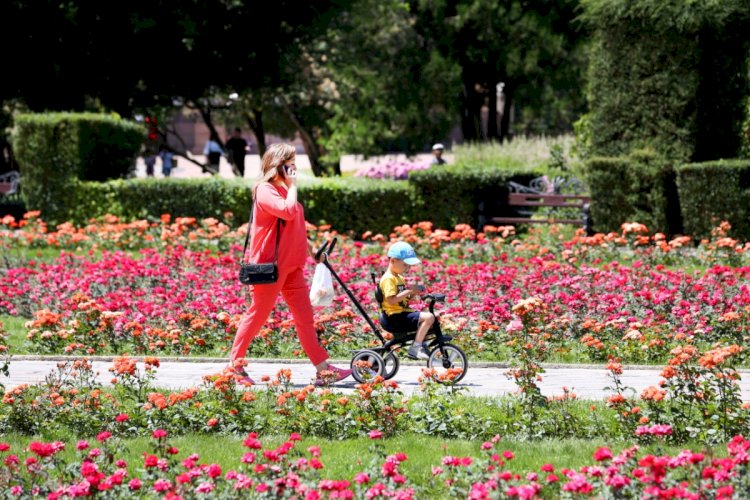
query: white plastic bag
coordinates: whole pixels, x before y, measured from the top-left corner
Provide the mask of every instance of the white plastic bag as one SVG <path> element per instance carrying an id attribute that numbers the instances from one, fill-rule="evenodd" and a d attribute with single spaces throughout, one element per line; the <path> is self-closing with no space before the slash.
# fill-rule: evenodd
<path id="1" fill-rule="evenodd" d="M 331 272 L 323 263 L 318 263 L 315 269 L 309 296 L 312 306 L 325 306 L 331 304 L 335 295 Z"/>

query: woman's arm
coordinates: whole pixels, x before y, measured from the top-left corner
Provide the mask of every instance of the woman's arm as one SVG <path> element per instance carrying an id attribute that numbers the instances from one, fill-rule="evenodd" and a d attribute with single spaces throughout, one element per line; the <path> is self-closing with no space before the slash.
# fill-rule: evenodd
<path id="1" fill-rule="evenodd" d="M 293 219 L 297 211 L 297 190 L 296 185 L 288 189 L 286 197 L 283 197 L 273 185 L 269 183 L 262 183 L 256 190 L 257 203 L 274 216 L 285 220 L 289 220 Z"/>

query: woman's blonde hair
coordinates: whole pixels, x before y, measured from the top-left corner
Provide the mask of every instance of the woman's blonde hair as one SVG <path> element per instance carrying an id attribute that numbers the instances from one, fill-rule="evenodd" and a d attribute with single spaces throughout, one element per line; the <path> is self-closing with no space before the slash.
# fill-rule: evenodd
<path id="1" fill-rule="evenodd" d="M 287 162 L 295 158 L 296 154 L 296 150 L 293 145 L 286 143 L 275 143 L 268 147 L 261 160 L 261 169 L 259 177 L 253 189 L 253 196 L 259 184 L 272 181 L 278 174 L 283 178 L 285 177 L 283 169 L 278 169 Z"/>

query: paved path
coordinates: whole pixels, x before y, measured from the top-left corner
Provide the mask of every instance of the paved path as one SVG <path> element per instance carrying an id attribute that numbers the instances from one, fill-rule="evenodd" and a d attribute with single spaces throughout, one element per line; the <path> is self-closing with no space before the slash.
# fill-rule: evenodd
<path id="1" fill-rule="evenodd" d="M 382 155 L 366 158 L 355 155 L 342 155 L 340 167 L 343 172 L 354 172 L 361 168 L 392 162 L 429 163 L 434 156 L 430 153 L 423 153 L 411 157 L 401 154 Z M 175 157 L 175 167 L 172 171 L 170 176 L 177 178 L 211 177 L 212 175 L 203 171 L 201 167 L 182 157 Z M 245 167 L 244 178 L 254 181 L 260 172 L 260 156 L 256 154 L 248 154 L 245 159 Z M 312 178 L 313 176 L 307 155 L 298 154 L 296 160 L 301 179 Z M 235 176 L 227 159 L 223 156 L 220 160 L 218 176 L 224 178 L 234 178 Z M 146 176 L 146 168 L 142 157 L 137 157 L 135 175 L 141 178 Z M 154 171 L 155 177 L 163 177 L 161 167 L 161 160 L 157 159 Z M 201 163 L 206 163 L 204 155 L 191 155 L 192 158 Z M 453 162 L 453 156 L 450 152 L 443 156 L 449 164 Z"/>
<path id="2" fill-rule="evenodd" d="M 548 367 L 540 386 L 545 396 L 561 395 L 565 386 L 583 399 L 601 400 L 611 394 L 603 389 L 611 384 L 607 371 L 600 367 Z M 200 386 L 204 375 L 218 373 L 226 366 L 226 362 L 214 359 L 199 361 L 167 361 L 162 359 L 156 378 L 156 386 L 174 389 Z M 508 368 L 495 364 L 474 364 L 469 363 L 469 371 L 459 385 L 465 388 L 470 394 L 478 396 L 493 396 L 511 393 L 516 390 L 515 384 L 505 376 Z M 0 375 L 0 382 L 9 388 L 22 383 L 31 384 L 43 381 L 46 375 L 52 371 L 60 361 L 34 359 L 27 356 L 11 361 L 9 378 Z M 273 361 L 252 361 L 248 368 L 250 375 L 258 382 L 262 375 L 274 376 L 281 368 L 290 368 L 292 372 L 292 381 L 295 386 L 302 387 L 311 381 L 314 375 L 314 368 L 307 362 L 277 360 Z M 660 379 L 658 368 L 626 368 L 622 376 L 623 384 L 634 388 L 639 393 L 648 386 L 657 385 Z M 418 390 L 418 378 L 424 365 L 402 361 L 401 368 L 394 378 L 404 392 L 408 394 Z M 111 361 L 95 359 L 93 365 L 100 381 L 106 385 L 112 377 L 108 369 L 112 365 Z M 744 372 L 741 387 L 744 400 L 750 401 L 750 372 Z M 346 393 L 354 390 L 356 383 L 352 378 L 335 385 Z M 344 366 L 348 363 L 343 361 L 335 364 Z"/>

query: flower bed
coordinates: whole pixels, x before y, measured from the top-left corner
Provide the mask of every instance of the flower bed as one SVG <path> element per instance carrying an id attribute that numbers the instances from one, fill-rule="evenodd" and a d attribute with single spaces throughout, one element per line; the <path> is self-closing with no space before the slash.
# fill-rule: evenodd
<path id="1" fill-rule="evenodd" d="M 718 227 L 713 239 L 694 246 L 684 237 L 668 241 L 636 224 L 624 224 L 622 233 L 560 239 L 553 231 L 517 239 L 509 228 L 489 228 L 478 234 L 466 225 L 443 231 L 425 223 L 395 228 L 392 236 L 368 235 L 366 241 L 344 240 L 330 261 L 367 309 L 375 313 L 369 274 L 385 268 L 384 247 L 390 238 L 411 241 L 424 261 L 417 274 L 429 289 L 449 296 L 440 321 L 472 358 L 511 360 L 508 374 L 521 389 L 516 396 L 474 400 L 432 372 L 424 372 L 419 393 L 407 398 L 395 383 L 378 379 L 359 385 L 352 394 L 292 385 L 285 370 L 259 387 L 243 386 L 231 368 L 205 378 L 203 386 L 168 392 L 152 385 L 159 362 L 151 353 L 180 354 L 219 352 L 228 345 L 244 306 L 243 290 L 236 281 L 238 249 L 229 231 L 200 236 L 204 222 L 192 221 L 164 239 L 149 237 L 174 224 L 168 221 L 110 232 L 91 228 L 92 240 L 61 237 L 60 231 L 78 235 L 76 228 L 47 233 L 42 222 L 30 217 L 22 228 L 13 228 L 0 237 L 1 246 L 11 249 L 81 246 L 91 252 L 65 251 L 53 260 L 16 259 L 0 275 L 0 310 L 9 315 L 29 314 L 29 349 L 39 352 L 150 354 L 144 358 L 118 357 L 111 368 L 112 387 L 99 384 L 85 359 L 64 363 L 41 384 L 6 388 L 0 406 L 0 433 L 79 435 L 89 441 L 76 444 L 78 456 L 65 462 L 59 452 L 73 443 L 35 441 L 22 451 L 0 443 L 0 487 L 13 494 L 59 497 L 101 492 L 109 496 L 233 496 L 239 488 L 250 497 L 293 495 L 306 498 L 379 497 L 430 498 L 442 495 L 477 498 L 705 496 L 715 498 L 744 498 L 750 493 L 746 477 L 750 406 L 739 397 L 737 366 L 745 365 L 750 306 L 748 247 L 728 237 L 729 227 Z M 435 463 L 430 484 L 414 484 L 401 470 L 406 454 L 390 453 L 346 479 L 325 477 L 317 450 L 296 451 L 297 435 L 278 447 L 263 450 L 258 437 L 295 431 L 314 437 L 345 439 L 371 434 L 373 438 L 410 433 L 487 441 L 480 456 L 444 457 Z M 608 438 L 613 444 L 598 450 L 591 465 L 575 470 L 549 465 L 522 475 L 507 466 L 513 454 L 500 448 L 495 435 L 525 439 L 548 437 Z M 580 402 L 572 392 L 543 398 L 536 384 L 544 372 L 542 362 L 555 357 L 606 363 L 613 382 L 606 402 Z M 235 435 L 248 433 L 249 451 L 230 472 L 191 455 L 178 462 L 179 451 L 167 443 L 167 436 L 186 433 Z M 334 355 L 367 345 L 375 339 L 342 294 L 331 309 L 320 310 L 316 320 L 321 337 Z M 249 355 L 291 353 L 297 348 L 288 311 L 280 305 Z M 728 458 L 713 458 L 698 452 L 644 455 L 629 447 L 618 455 L 610 450 L 618 442 L 679 444 L 692 441 L 728 444 Z M 638 394 L 621 383 L 625 362 L 663 362 L 662 382 Z M 138 467 L 121 462 L 117 448 L 120 438 L 153 435 L 155 448 Z M 0 341 L 0 373 L 7 368 L 7 347 Z M 332 235 L 325 228 L 311 228 L 311 235 L 319 240 Z M 117 251 L 119 240 L 130 252 Z"/>
<path id="2" fill-rule="evenodd" d="M 613 356 L 626 363 L 666 363 L 671 350 L 689 341 L 703 351 L 725 344 L 743 344 L 750 324 L 750 290 L 745 284 L 750 267 L 726 265 L 747 260 L 746 248 L 722 235 L 694 250 L 681 239 L 665 242 L 659 235 L 647 236 L 636 226 L 627 226 L 620 235 L 577 236 L 557 244 L 534 239 L 516 240 L 508 228 L 492 229 L 478 235 L 466 225 L 450 231 L 433 229 L 428 222 L 395 228 L 392 238 L 413 242 L 424 263 L 406 278 L 423 282 L 429 290 L 447 294 L 447 303 L 440 312 L 443 327 L 473 359 L 505 360 L 511 357 L 507 328 L 513 319 L 511 307 L 524 298 L 537 297 L 549 306 L 545 333 L 550 336 L 550 359 L 585 362 L 605 362 Z M 204 241 L 181 234 L 164 240 L 137 240 L 144 248 L 136 253 L 102 251 L 96 254 L 63 252 L 54 261 L 22 261 L 0 274 L 0 313 L 28 316 L 28 351 L 43 353 L 100 353 L 225 354 L 245 305 L 245 289 L 236 280 L 240 250 L 236 244 L 225 252 L 208 243 L 231 240 L 220 235 Z M 343 240 L 330 261 L 372 317 L 379 313 L 372 294 L 371 273 L 379 276 L 388 264 L 384 254 L 385 237 L 368 235 L 370 242 Z M 371 345 L 377 340 L 344 293 L 339 293 L 331 307 L 317 310 L 316 328 L 333 356 L 347 356 L 351 349 Z M 280 302 L 258 340 L 251 345 L 250 356 L 301 356 L 288 309 Z M 692 263 L 701 258 L 708 264 L 691 272 L 674 267 L 676 263 Z M 9 246 L 41 241 L 37 238 L 4 240 Z M 317 229 L 310 232 L 319 239 L 327 234 Z"/>
<path id="3" fill-rule="evenodd" d="M 380 433 L 374 429 L 370 434 L 377 459 L 369 464 L 363 464 L 348 478 L 331 478 L 327 474 L 320 448 L 314 445 L 302 451 L 297 446 L 302 437 L 295 432 L 278 447 L 264 447 L 257 434 L 250 433 L 242 443 L 247 449 L 231 469 L 226 470 L 216 463 L 202 461 L 198 453 L 182 452 L 170 444 L 167 431 L 158 428 L 152 433 L 153 451 L 145 454 L 141 464 L 129 464 L 121 458 L 121 443 L 109 432 L 101 432 L 93 443 L 85 440 L 74 443 L 33 441 L 22 450 L 0 441 L 0 487 L 11 496 L 58 498 L 84 496 L 99 496 L 109 498 L 154 497 L 177 498 L 197 497 L 298 498 L 310 499 L 335 498 L 395 498 L 402 499 L 443 497 L 481 499 L 498 498 L 558 498 L 562 497 L 633 498 L 746 498 L 750 491 L 745 472 L 750 442 L 737 435 L 727 446 L 727 458 L 712 458 L 702 453 L 685 450 L 675 455 L 642 454 L 636 445 L 617 454 L 607 447 L 596 449 L 591 464 L 576 470 L 547 463 L 538 470 L 521 473 L 512 470 L 513 452 L 503 449 L 499 435 L 483 443 L 479 456 L 442 456 L 432 467 L 432 481 L 428 484 L 416 485 L 403 471 L 403 465 L 410 457 L 404 452 L 386 454 L 379 443 Z M 76 448 L 76 458 L 63 459 L 61 452 L 67 448 Z"/>

